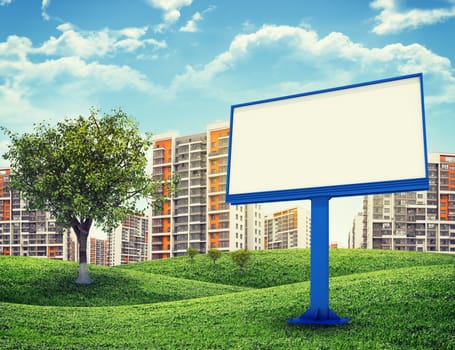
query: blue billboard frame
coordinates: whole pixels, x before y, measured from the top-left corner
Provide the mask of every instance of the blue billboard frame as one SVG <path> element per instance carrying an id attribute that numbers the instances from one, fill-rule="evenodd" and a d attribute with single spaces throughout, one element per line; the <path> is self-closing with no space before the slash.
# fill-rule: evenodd
<path id="1" fill-rule="evenodd" d="M 256 101 L 233 105 L 231 106 L 230 117 L 230 130 L 228 160 L 226 192 L 226 202 L 233 204 L 242 204 L 268 202 L 309 199 L 322 196 L 336 197 L 362 195 L 411 191 L 427 190 L 428 189 L 427 148 L 424 105 L 423 76 L 421 72 L 416 74 L 408 75 L 373 81 L 309 92 Z M 236 108 L 301 97 L 349 89 L 412 78 L 419 78 L 420 84 L 420 90 L 423 133 L 422 135 L 425 161 L 425 176 L 420 178 L 385 181 L 378 181 L 366 183 L 358 183 L 328 186 L 279 190 L 234 194 L 230 194 L 230 173 L 231 163 L 232 135 L 235 128 L 234 119 L 234 112 Z"/>
<path id="2" fill-rule="evenodd" d="M 226 196 L 226 202 L 233 204 L 243 204 L 307 199 L 311 199 L 311 245 L 310 268 L 310 308 L 298 317 L 288 320 L 288 324 L 333 325 L 343 325 L 351 320 L 346 317 L 339 317 L 329 306 L 329 199 L 335 197 L 411 191 L 429 190 L 428 164 L 423 85 L 423 77 L 422 73 L 363 83 L 306 93 L 235 105 L 231 105 L 230 128 Z M 358 87 L 416 77 L 420 80 L 420 95 L 422 118 L 422 132 L 424 152 L 424 163 L 425 174 L 424 178 L 419 178 L 351 184 L 329 186 L 248 193 L 234 194 L 229 194 L 232 139 L 234 124 L 233 116 L 235 108 L 264 103 Z"/>

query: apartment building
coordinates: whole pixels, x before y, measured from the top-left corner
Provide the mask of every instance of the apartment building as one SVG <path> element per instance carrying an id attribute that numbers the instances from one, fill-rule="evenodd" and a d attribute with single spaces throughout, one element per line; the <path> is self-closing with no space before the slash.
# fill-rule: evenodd
<path id="1" fill-rule="evenodd" d="M 112 232 L 108 234 L 108 265 L 112 266 L 148 260 L 149 252 L 148 253 L 149 230 L 149 221 L 148 217 L 139 215 L 128 215 L 119 227 Z"/>
<path id="2" fill-rule="evenodd" d="M 364 216 L 363 212 L 358 212 L 355 216 L 353 220 L 352 227 L 349 233 L 348 240 L 348 248 L 366 248 L 366 239 L 363 239 L 363 224 Z"/>
<path id="3" fill-rule="evenodd" d="M 305 208 L 300 206 L 279 211 L 265 215 L 265 226 L 266 248 L 269 249 L 307 248 L 310 248 L 311 222 L 310 212 Z"/>
<path id="4" fill-rule="evenodd" d="M 449 252 L 455 253 L 455 154 L 441 153 L 429 153 L 428 160 L 430 186 L 429 191 L 396 193 L 389 194 L 368 196 L 364 197 L 363 214 L 362 246 L 375 249 L 382 249 Z"/>
<path id="5" fill-rule="evenodd" d="M 89 263 L 94 264 L 108 266 L 109 262 L 109 243 L 107 239 L 89 238 L 89 245 L 88 249 L 89 255 Z"/>
<path id="6" fill-rule="evenodd" d="M 8 191 L 9 179 L 11 172 L 9 168 L 0 168 L 0 254 L 5 255 L 23 256 L 44 257 L 55 259 L 67 260 L 68 246 L 67 231 L 57 226 L 53 217 L 47 211 L 33 210 L 27 210 L 25 202 L 19 193 Z"/>
<path id="7" fill-rule="evenodd" d="M 244 205 L 230 205 L 225 202 L 227 175 L 229 136 L 229 128 L 227 122 L 222 122 L 209 125 L 207 129 L 208 149 L 207 161 L 208 183 L 207 198 L 208 248 L 215 248 L 225 251 L 232 251 L 246 248 L 252 250 L 258 250 L 263 249 L 263 215 L 261 205 L 256 204 Z"/>
<path id="8" fill-rule="evenodd" d="M 262 249 L 262 220 L 261 205 L 243 206 L 231 206 L 225 202 L 229 129 L 226 122 L 208 125 L 206 132 L 191 135 L 179 136 L 174 133 L 155 135 L 152 153 L 149 158 L 153 175 L 166 181 L 174 172 L 180 176 L 179 189 L 173 198 L 164 202 L 161 210 L 152 210 L 150 215 L 152 224 L 150 246 L 151 258 L 156 259 L 185 255 L 189 246 L 198 249 L 201 254 L 212 248 L 228 251 L 244 248 Z M 166 194 L 167 190 L 164 185 L 157 194 Z"/>

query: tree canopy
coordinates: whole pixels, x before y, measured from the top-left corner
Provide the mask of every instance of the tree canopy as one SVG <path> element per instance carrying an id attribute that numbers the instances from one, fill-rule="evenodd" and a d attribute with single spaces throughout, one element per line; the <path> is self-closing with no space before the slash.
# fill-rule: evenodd
<path id="1" fill-rule="evenodd" d="M 116 228 L 128 214 L 141 212 L 137 204 L 139 200 L 147 199 L 148 204 L 158 205 L 164 201 L 163 193 L 172 194 L 176 188 L 176 178 L 152 180 L 151 175 L 146 172 L 147 161 L 146 153 L 152 143 L 151 134 L 141 135 L 136 122 L 120 109 L 98 118 L 98 110 L 91 109 L 88 117 L 68 118 L 52 126 L 48 123 L 41 123 L 35 126 L 32 132 L 21 135 L 2 127 L 3 131 L 10 137 L 11 141 L 8 151 L 2 156 L 11 163 L 11 185 L 13 190 L 19 191 L 26 200 L 30 209 L 40 209 L 49 211 L 60 226 L 73 228 L 81 246 L 85 244 L 91 226 L 94 221 L 108 232 Z M 86 263 L 86 253 L 80 247 L 80 263 Z"/>

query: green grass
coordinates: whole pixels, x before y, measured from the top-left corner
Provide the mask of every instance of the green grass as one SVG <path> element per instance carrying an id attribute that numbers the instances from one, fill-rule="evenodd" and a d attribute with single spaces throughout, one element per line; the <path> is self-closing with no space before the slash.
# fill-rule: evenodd
<path id="1" fill-rule="evenodd" d="M 331 277 L 331 306 L 340 316 L 352 318 L 351 323 L 338 327 L 322 327 L 287 325 L 287 320 L 300 314 L 309 307 L 309 285 L 307 273 L 297 276 L 284 270 L 285 276 L 281 279 L 277 270 L 277 284 L 290 278 L 300 278 L 303 282 L 278 285 L 273 287 L 247 290 L 177 301 L 146 303 L 137 305 L 104 306 L 94 307 L 44 306 L 5 302 L 2 289 L 0 298 L 0 349 L 455 349 L 455 255 L 370 251 L 338 250 L 331 253 L 332 275 L 337 271 L 337 277 Z M 255 253 L 250 266 L 245 269 L 245 275 L 225 273 L 225 278 L 232 278 L 232 284 L 253 285 L 248 279 L 257 280 L 261 288 L 268 279 L 259 279 L 260 262 L 264 262 L 263 271 L 269 272 L 273 260 L 282 270 L 296 263 L 295 268 L 307 269 L 308 251 L 284 251 Z M 0 262 L 0 277 L 6 262 L 15 265 L 20 272 L 32 261 L 35 265 L 43 264 L 43 280 L 53 279 L 48 265 L 68 265 L 69 279 L 74 280 L 76 272 L 73 264 L 43 260 L 2 258 Z M 118 268 L 91 268 L 92 278 L 97 282 L 91 289 L 97 290 L 100 277 L 119 274 L 118 280 L 128 284 L 131 276 L 142 281 L 155 274 Z M 181 258 L 136 265 L 134 269 L 168 264 L 167 274 L 175 276 L 185 262 L 191 269 L 203 264 L 205 256 L 198 256 L 194 263 Z M 15 284 L 14 279 L 23 286 L 36 282 L 29 273 L 9 272 L 11 286 Z M 217 263 L 219 271 L 229 271 L 233 267 L 225 254 Z M 180 282 L 197 285 L 201 282 L 186 279 Z M 116 303 L 99 301 L 100 305 L 111 305 Z M 202 279 L 200 270 L 195 277 Z M 100 295 L 107 290 L 99 290 Z M 112 298 L 106 293 L 106 299 Z"/>
<path id="2" fill-rule="evenodd" d="M 310 279 L 310 249 L 296 249 L 294 250 L 277 250 L 255 251 L 250 260 L 245 266 L 245 274 L 241 276 L 237 265 L 231 261 L 229 254 L 225 253 L 214 265 L 207 255 L 197 255 L 192 263 L 188 257 L 173 258 L 119 266 L 117 268 L 165 275 L 182 278 L 228 285 L 235 285 L 256 288 L 263 288 L 306 281 Z M 401 252 L 381 250 L 364 250 L 332 249 L 330 253 L 330 276 L 334 277 L 357 273 L 391 269 L 413 266 L 424 266 L 438 264 L 455 264 L 455 255 L 449 255 L 413 252 Z"/>
<path id="3" fill-rule="evenodd" d="M 15 303 L 48 306 L 111 306 L 141 304 L 180 300 L 235 292 L 246 289 L 241 287 L 186 280 L 172 277 L 126 270 L 114 269 L 89 264 L 89 273 L 95 283 L 91 285 L 77 285 L 73 282 L 77 279 L 78 264 L 53 260 L 19 257 L 0 257 L 0 301 Z"/>

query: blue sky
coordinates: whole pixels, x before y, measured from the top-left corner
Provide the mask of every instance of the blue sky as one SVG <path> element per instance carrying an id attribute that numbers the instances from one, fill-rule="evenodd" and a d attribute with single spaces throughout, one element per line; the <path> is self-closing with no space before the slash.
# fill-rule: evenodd
<path id="1" fill-rule="evenodd" d="M 208 123 L 227 119 L 232 104 L 420 72 L 424 75 L 428 151 L 455 152 L 455 75 L 453 63 L 455 58 L 455 0 L 420 1 L 378 0 L 364 1 L 349 0 L 341 1 L 271 1 L 125 0 L 70 1 L 62 0 L 0 0 L 0 124 L 20 132 L 29 130 L 34 122 L 45 120 L 55 121 L 68 116 L 86 115 L 91 105 L 107 112 L 119 106 L 139 121 L 142 130 L 157 133 L 174 130 L 183 135 L 204 131 Z M 351 211 L 361 210 L 361 206 L 348 204 L 356 199 L 335 200 L 332 210 L 352 221 Z M 0 134 L 0 153 L 6 150 L 7 140 Z M 343 224 L 337 229 L 344 234 L 350 229 Z M 2 158 L 0 165 L 6 165 Z"/>

